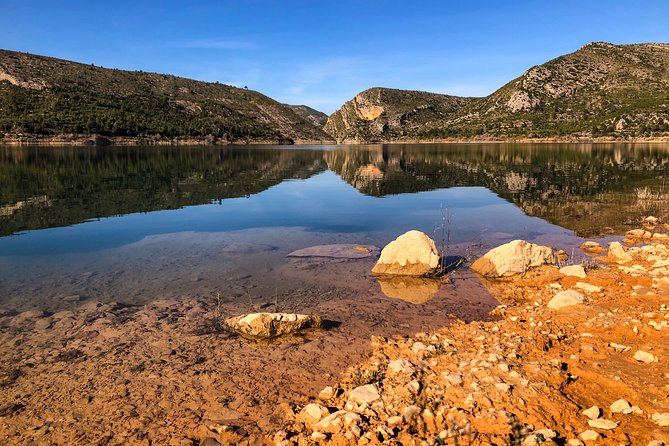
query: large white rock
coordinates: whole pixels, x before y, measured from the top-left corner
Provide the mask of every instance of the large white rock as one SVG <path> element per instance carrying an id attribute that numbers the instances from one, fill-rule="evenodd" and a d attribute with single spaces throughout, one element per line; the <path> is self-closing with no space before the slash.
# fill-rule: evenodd
<path id="1" fill-rule="evenodd" d="M 560 309 L 569 306 L 580 304 L 582 304 L 585 300 L 583 295 L 577 291 L 573 290 L 566 290 L 558 293 L 548 302 L 547 307 L 553 309 Z"/>
<path id="2" fill-rule="evenodd" d="M 225 323 L 228 327 L 242 336 L 251 339 L 268 339 L 296 332 L 304 329 L 321 327 L 322 319 L 318 316 L 284 313 L 252 313 L 245 315 L 232 317 L 225 320 Z"/>
<path id="3" fill-rule="evenodd" d="M 372 270 L 373 274 L 387 274 L 420 276 L 434 274 L 438 272 L 440 260 L 440 256 L 436 246 L 433 240 L 425 234 L 416 230 L 411 230 L 400 236 L 382 249 L 380 258 Z"/>
<path id="4" fill-rule="evenodd" d="M 540 266 L 544 264 L 554 264 L 557 260 L 556 256 L 552 248 L 533 244 L 523 240 L 515 240 L 491 250 L 472 264 L 471 269 L 481 275 L 489 277 L 502 277 L 522 273 L 533 267 Z"/>

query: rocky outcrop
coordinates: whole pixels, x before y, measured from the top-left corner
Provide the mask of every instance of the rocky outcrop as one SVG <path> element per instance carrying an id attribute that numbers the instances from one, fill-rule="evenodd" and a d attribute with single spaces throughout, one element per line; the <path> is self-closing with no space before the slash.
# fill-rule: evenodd
<path id="1" fill-rule="evenodd" d="M 250 339 L 257 340 L 270 339 L 304 330 L 304 329 L 317 328 L 322 325 L 322 319 L 318 316 L 284 313 L 252 313 L 246 315 L 229 318 L 225 320 L 225 325 L 243 337 Z"/>
<path id="2" fill-rule="evenodd" d="M 372 270 L 372 274 L 381 275 L 387 274 L 392 275 L 421 276 L 432 275 L 439 272 L 440 258 L 438 250 L 433 240 L 425 234 L 416 230 L 412 230 L 400 236 L 384 248 L 378 261 Z"/>
<path id="3" fill-rule="evenodd" d="M 289 105 L 290 108 L 297 114 L 310 122 L 316 126 L 323 127 L 327 121 L 328 115 L 320 111 L 314 109 L 305 105 Z"/>
<path id="4" fill-rule="evenodd" d="M 462 98 L 418 92 L 375 88 L 361 92 L 352 100 L 347 102 L 329 118 L 324 130 L 340 141 L 432 140 L 437 139 L 482 137 L 488 138 L 557 137 L 565 134 L 616 137 L 650 135 L 666 136 L 669 132 L 669 112 L 667 108 L 666 92 L 669 87 L 669 44 L 614 45 L 595 41 L 575 51 L 529 69 L 521 76 L 484 98 Z"/>
<path id="5" fill-rule="evenodd" d="M 419 128 L 436 119 L 441 119 L 453 113 L 475 99 L 433 93 L 382 88 L 371 88 L 360 93 L 346 103 L 328 118 L 324 130 L 339 142 L 364 142 L 390 140 L 409 136 L 414 128 Z"/>
<path id="6" fill-rule="evenodd" d="M 533 267 L 540 266 L 546 264 L 554 264 L 557 260 L 556 256 L 552 248 L 533 244 L 523 240 L 515 240 L 491 250 L 472 264 L 471 269 L 480 275 L 493 278 L 498 277 L 504 277 L 522 273 Z"/>

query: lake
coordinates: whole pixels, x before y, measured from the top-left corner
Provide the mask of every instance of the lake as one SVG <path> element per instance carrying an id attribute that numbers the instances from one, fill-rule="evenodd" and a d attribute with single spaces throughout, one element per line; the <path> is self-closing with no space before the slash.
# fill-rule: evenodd
<path id="1" fill-rule="evenodd" d="M 471 257 L 497 245 L 519 238 L 555 246 L 571 253 L 585 238 L 605 241 L 621 235 L 646 215 L 667 216 L 669 144 L 491 144 L 324 146 L 138 147 L 0 147 L 0 308 L 15 310 L 38 309 L 57 311 L 89 300 L 141 304 L 155 299 L 184 295 L 224 295 L 225 302 L 254 305 L 271 302 L 298 310 L 294 294 L 307 295 L 310 288 L 327 288 L 335 295 L 340 287 L 379 294 L 378 286 L 367 271 L 356 271 L 353 277 L 342 277 L 355 262 L 286 259 L 291 251 L 319 244 L 348 243 L 383 246 L 404 232 L 415 228 L 428 234 L 451 254 Z"/>

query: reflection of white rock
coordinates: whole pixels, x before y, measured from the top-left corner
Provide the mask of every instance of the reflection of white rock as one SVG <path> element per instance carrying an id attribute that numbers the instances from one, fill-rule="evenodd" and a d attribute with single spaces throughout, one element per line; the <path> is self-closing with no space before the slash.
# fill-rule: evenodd
<path id="1" fill-rule="evenodd" d="M 379 282 L 381 290 L 387 297 L 398 299 L 415 304 L 421 304 L 426 302 L 433 298 L 440 289 L 441 283 L 440 279 L 404 276 L 383 276 L 377 278 Z"/>
<path id="2" fill-rule="evenodd" d="M 406 232 L 383 248 L 381 255 L 377 263 L 371 271 L 375 274 L 388 274 L 418 276 L 436 273 L 439 265 L 440 257 L 434 241 L 424 233 L 416 230 Z"/>

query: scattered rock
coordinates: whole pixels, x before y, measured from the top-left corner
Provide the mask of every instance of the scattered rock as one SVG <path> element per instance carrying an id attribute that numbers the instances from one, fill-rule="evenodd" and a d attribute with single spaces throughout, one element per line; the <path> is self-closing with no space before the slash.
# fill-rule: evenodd
<path id="1" fill-rule="evenodd" d="M 314 431 L 320 432 L 331 433 L 338 432 L 343 426 L 343 418 L 347 411 L 343 410 L 339 410 L 325 417 L 318 422 L 313 426 Z"/>
<path id="2" fill-rule="evenodd" d="M 669 426 L 669 413 L 653 413 L 651 417 L 651 418 L 655 423 L 661 427 L 665 427 Z"/>
<path id="3" fill-rule="evenodd" d="M 596 441 L 600 436 L 600 434 L 595 431 L 589 429 L 583 432 L 579 435 L 583 441 Z"/>
<path id="4" fill-rule="evenodd" d="M 482 276 L 493 277 L 504 277 L 525 272 L 531 268 L 546 264 L 553 264 L 557 261 L 556 256 L 552 248 L 533 244 L 523 240 L 516 240 L 509 243 L 502 245 L 491 250 L 472 264 L 471 269 Z"/>
<path id="5" fill-rule="evenodd" d="M 406 408 L 402 411 L 402 416 L 404 420 L 405 423 L 410 423 L 416 416 L 420 414 L 421 410 L 420 407 L 419 407 L 415 405 L 411 405 Z"/>
<path id="6" fill-rule="evenodd" d="M 613 348 L 615 351 L 620 352 L 625 352 L 631 350 L 631 347 L 620 344 L 615 343 L 611 342 L 610 344 L 609 342 L 609 347 Z"/>
<path id="7" fill-rule="evenodd" d="M 610 242 L 609 247 L 608 254 L 613 257 L 623 262 L 632 260 L 632 256 L 624 250 L 623 246 L 618 242 Z"/>
<path id="8" fill-rule="evenodd" d="M 246 315 L 229 318 L 225 320 L 225 324 L 231 329 L 239 334 L 243 337 L 251 339 L 269 339 L 311 328 L 319 328 L 322 324 L 322 319 L 318 316 L 284 313 L 252 313 Z"/>
<path id="9" fill-rule="evenodd" d="M 575 287 L 583 290 L 587 292 L 600 292 L 604 289 L 602 287 L 582 282 L 577 282 L 575 286 Z"/>
<path id="10" fill-rule="evenodd" d="M 563 267 L 559 269 L 560 273 L 566 276 L 570 276 L 582 278 L 586 278 L 586 273 L 582 265 L 572 265 Z"/>
<path id="11" fill-rule="evenodd" d="M 415 373 L 415 369 L 412 364 L 412 363 L 404 359 L 399 359 L 388 362 L 388 370 L 393 372 L 397 374 L 402 374 L 411 375 Z"/>
<path id="12" fill-rule="evenodd" d="M 588 426 L 604 430 L 608 430 L 615 429 L 618 425 L 619 424 L 615 422 L 607 419 L 600 418 L 598 419 L 592 419 L 588 421 Z"/>
<path id="13" fill-rule="evenodd" d="M 638 361 L 640 362 L 647 363 L 651 363 L 657 360 L 655 356 L 651 354 L 641 350 L 637 350 L 634 355 L 633 358 Z"/>
<path id="14" fill-rule="evenodd" d="M 327 386 L 321 390 L 318 396 L 319 400 L 326 401 L 332 399 L 335 395 L 335 391 L 332 386 Z"/>
<path id="15" fill-rule="evenodd" d="M 566 290 L 557 293 L 552 299 L 548 302 L 547 307 L 553 309 L 559 309 L 570 306 L 584 303 L 585 301 L 584 296 L 580 293 L 574 290 Z"/>
<path id="16" fill-rule="evenodd" d="M 629 402 L 624 399 L 619 399 L 610 405 L 610 410 L 612 413 L 616 413 L 629 414 L 633 412 L 632 408 Z"/>
<path id="17" fill-rule="evenodd" d="M 581 413 L 587 417 L 592 420 L 599 418 L 601 414 L 601 409 L 597 406 L 593 406 L 581 412 Z"/>
<path id="18" fill-rule="evenodd" d="M 598 254 L 606 251 L 607 250 L 598 243 L 591 241 L 587 241 L 582 244 L 581 243 L 580 249 L 587 253 Z"/>
<path id="19" fill-rule="evenodd" d="M 372 384 L 368 384 L 361 386 L 357 387 L 352 390 L 349 395 L 349 401 L 359 404 L 367 404 L 377 400 L 381 397 L 376 386 Z"/>
<path id="20" fill-rule="evenodd" d="M 420 276 L 436 274 L 439 268 L 440 256 L 436 246 L 433 240 L 425 234 L 419 231 L 411 230 L 400 236 L 382 249 L 380 258 L 372 270 L 372 274 L 392 274 L 399 275 Z"/>
<path id="21" fill-rule="evenodd" d="M 306 405 L 298 415 L 297 420 L 302 422 L 309 426 L 311 426 L 319 421 L 325 417 L 329 415 L 329 410 L 325 407 L 321 405 L 312 403 Z"/>

